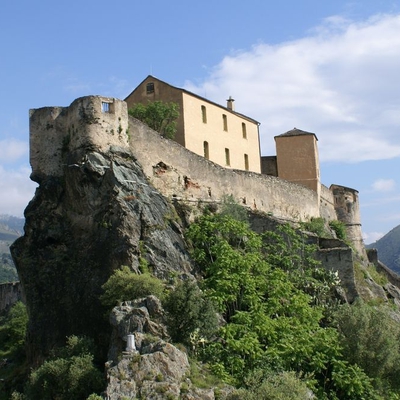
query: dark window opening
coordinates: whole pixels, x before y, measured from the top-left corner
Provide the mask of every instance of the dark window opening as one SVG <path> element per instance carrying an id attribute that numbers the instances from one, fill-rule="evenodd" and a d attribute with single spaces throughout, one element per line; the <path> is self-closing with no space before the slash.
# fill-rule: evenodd
<path id="1" fill-rule="evenodd" d="M 230 153 L 228 148 L 225 148 L 225 157 L 226 165 L 229 166 L 230 166 Z"/>
<path id="2" fill-rule="evenodd" d="M 207 117 L 206 108 L 203 104 L 201 107 L 202 115 L 202 119 L 203 123 L 207 123 Z"/>
<path id="3" fill-rule="evenodd" d="M 155 83 L 151 82 L 147 84 L 146 87 L 146 93 L 149 94 L 154 93 L 154 84 Z"/>
<path id="4" fill-rule="evenodd" d="M 244 160 L 245 170 L 248 171 L 249 169 L 249 159 L 247 154 L 244 154 Z"/>
<path id="5" fill-rule="evenodd" d="M 209 159 L 209 145 L 207 141 L 204 141 L 203 145 L 204 153 L 204 158 Z"/>
<path id="6" fill-rule="evenodd" d="M 242 135 L 244 139 L 247 139 L 247 133 L 246 124 L 244 123 L 242 123 Z"/>
<path id="7" fill-rule="evenodd" d="M 224 131 L 228 131 L 227 117 L 228 116 L 224 114 L 222 115 L 223 119 L 223 129 Z"/>

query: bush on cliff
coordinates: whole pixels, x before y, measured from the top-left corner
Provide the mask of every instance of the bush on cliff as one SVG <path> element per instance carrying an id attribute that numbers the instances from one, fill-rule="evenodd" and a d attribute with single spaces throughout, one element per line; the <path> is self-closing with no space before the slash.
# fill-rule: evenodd
<path id="1" fill-rule="evenodd" d="M 206 298 L 195 282 L 183 281 L 177 285 L 177 287 L 169 293 L 165 302 L 164 306 L 167 313 L 167 321 L 168 331 L 173 341 L 187 345 L 195 346 L 195 343 L 192 343 L 195 335 L 201 340 L 202 338 L 209 339 L 217 328 L 217 316 L 213 305 L 210 299 Z"/>
<path id="2" fill-rule="evenodd" d="M 91 343 L 88 339 L 72 336 L 67 339 L 67 345 L 58 351 L 53 359 L 46 361 L 30 375 L 26 391 L 27 398 L 31 400 L 51 400 L 55 399 L 62 400 L 85 400 L 91 393 L 100 393 L 104 388 L 105 384 L 103 374 L 93 365 L 93 356 L 91 353 Z"/>
<path id="3" fill-rule="evenodd" d="M 115 271 L 108 280 L 102 287 L 103 291 L 104 291 L 100 298 L 103 305 L 109 309 L 110 309 L 119 304 L 120 302 L 132 300 L 152 294 L 160 298 L 163 298 L 164 286 L 162 282 L 148 273 L 144 273 L 139 275 L 132 271 L 126 266 L 122 266 L 121 269 Z"/>

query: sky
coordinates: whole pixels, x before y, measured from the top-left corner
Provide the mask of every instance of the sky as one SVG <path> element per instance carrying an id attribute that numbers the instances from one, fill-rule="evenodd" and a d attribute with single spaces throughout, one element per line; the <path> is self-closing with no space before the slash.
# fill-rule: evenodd
<path id="1" fill-rule="evenodd" d="M 230 95 L 235 99 L 235 110 L 260 122 L 261 154 L 275 155 L 274 136 L 295 128 L 315 133 L 318 138 L 322 184 L 338 184 L 358 190 L 363 234 L 366 244 L 374 242 L 400 223 L 400 0 L 363 0 L 357 1 L 335 0 L 282 0 L 278 2 L 263 0 L 204 0 L 200 2 L 187 0 L 120 0 L 113 2 L 102 0 L 71 0 L 67 2 L 16 0 L 2 3 L 0 14 L 0 182 L 0 213 L 21 216 L 37 185 L 29 179 L 31 169 L 29 163 L 29 109 L 47 106 L 67 106 L 76 98 L 88 95 L 105 95 L 123 99 L 149 74 L 178 87 L 184 88 L 223 105 Z"/>

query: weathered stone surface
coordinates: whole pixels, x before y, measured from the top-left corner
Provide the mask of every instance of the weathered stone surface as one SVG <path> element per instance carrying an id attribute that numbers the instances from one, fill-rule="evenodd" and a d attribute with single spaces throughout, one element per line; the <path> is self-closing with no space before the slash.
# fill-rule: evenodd
<path id="1" fill-rule="evenodd" d="M 204 389 L 195 388 L 189 379 L 190 367 L 186 353 L 160 338 L 157 333 L 165 334 L 165 328 L 162 323 L 163 310 L 158 299 L 152 295 L 147 298 L 126 302 L 122 305 L 114 308 L 111 317 L 111 322 L 113 326 L 113 332 L 107 367 L 108 386 L 106 391 L 107 399 L 112 400 L 120 400 L 124 398 L 164 399 L 175 398 L 197 400 L 215 400 L 214 388 Z M 128 333 L 134 335 L 137 352 L 124 352 Z M 229 390 L 225 389 L 225 396 L 219 398 L 225 398 Z"/>
<path id="2" fill-rule="evenodd" d="M 18 282 L 12 282 L 0 284 L 0 313 L 7 312 L 10 307 L 18 301 L 24 300 L 24 296 L 23 296 L 21 284 Z"/>
<path id="3" fill-rule="evenodd" d="M 104 317 L 104 311 L 99 302 L 101 287 L 116 268 L 126 264 L 139 273 L 139 258 L 145 258 L 152 271 L 160 278 L 168 280 L 172 274 L 179 276 L 191 274 L 192 266 L 182 235 L 176 227 L 179 220 L 172 205 L 150 185 L 132 154 L 126 149 L 115 146 L 105 153 L 85 148 L 65 154 L 63 177 L 41 176 L 40 185 L 25 212 L 26 219 L 25 234 L 12 245 L 12 252 L 26 296 L 30 317 L 28 345 L 31 358 L 45 356 L 54 345 L 63 344 L 66 336 L 73 334 L 95 337 L 103 348 L 107 346 L 110 329 Z"/>

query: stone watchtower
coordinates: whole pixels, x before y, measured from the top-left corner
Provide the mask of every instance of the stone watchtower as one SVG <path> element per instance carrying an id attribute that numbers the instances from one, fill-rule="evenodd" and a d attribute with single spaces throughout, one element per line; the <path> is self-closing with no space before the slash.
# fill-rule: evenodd
<path id="1" fill-rule="evenodd" d="M 330 189 L 333 194 L 334 200 L 334 205 L 338 220 L 344 223 L 346 227 L 347 238 L 352 244 L 358 253 L 366 258 L 366 253 L 362 237 L 361 222 L 359 206 L 358 191 L 350 188 L 338 185 L 331 185 Z"/>
<path id="2" fill-rule="evenodd" d="M 317 138 L 315 134 L 295 128 L 283 134 L 275 136 L 277 160 L 277 173 L 278 177 L 307 187 L 315 191 L 320 199 L 320 175 L 319 160 L 317 142 Z"/>
<path id="3" fill-rule="evenodd" d="M 65 165 L 64 155 L 70 151 L 93 147 L 103 150 L 108 150 L 111 145 L 128 146 L 128 116 L 126 102 L 114 98 L 99 96 L 87 96 L 76 99 L 69 107 L 47 107 L 30 110 L 30 161 L 32 169 L 32 179 L 39 183 L 44 176 L 63 176 Z"/>

